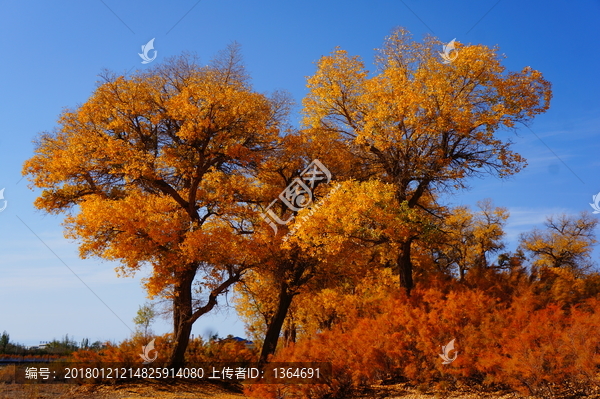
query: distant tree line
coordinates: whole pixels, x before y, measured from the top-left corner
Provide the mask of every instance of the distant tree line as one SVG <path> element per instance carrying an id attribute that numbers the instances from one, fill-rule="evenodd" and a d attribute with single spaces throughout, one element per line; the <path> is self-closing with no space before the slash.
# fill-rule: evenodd
<path id="1" fill-rule="evenodd" d="M 78 342 L 67 334 L 61 340 L 55 339 L 40 346 L 29 346 L 10 341 L 10 335 L 6 330 L 0 336 L 0 355 L 17 355 L 21 356 L 32 355 L 69 355 L 74 352 L 81 349 L 96 350 L 100 349 L 105 345 L 100 341 L 91 342 L 87 337 Z"/>

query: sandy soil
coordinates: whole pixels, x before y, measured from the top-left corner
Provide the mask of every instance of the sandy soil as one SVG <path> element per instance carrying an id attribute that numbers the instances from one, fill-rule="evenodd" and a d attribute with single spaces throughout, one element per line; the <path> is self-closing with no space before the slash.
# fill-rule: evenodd
<path id="1" fill-rule="evenodd" d="M 43 385 L 21 384 L 0 384 L 0 399 L 119 399 L 152 399 L 156 398 L 167 399 L 199 399 L 203 398 L 210 399 L 241 399 L 246 397 L 232 390 L 217 385 L 207 384 L 193 384 L 179 383 L 173 384 L 155 383 L 128 383 L 118 385 L 80 386 L 69 384 L 53 384 Z"/>
<path id="2" fill-rule="evenodd" d="M 238 388 L 208 383 L 196 384 L 181 382 L 166 384 L 162 382 L 128 382 L 118 385 L 92 385 L 54 384 L 42 385 L 20 384 L 6 384 L 0 383 L 0 399 L 143 399 L 243 399 L 247 397 L 242 394 Z M 510 399 L 535 399 L 531 397 L 527 397 L 505 392 L 476 393 L 472 392 L 435 392 L 420 393 L 415 389 L 402 384 L 397 385 L 375 386 L 354 396 L 353 399 Z M 588 398 L 600 399 L 600 394 L 588 396 Z"/>
<path id="3" fill-rule="evenodd" d="M 218 385 L 177 383 L 172 385 L 143 383 L 127 383 L 122 385 L 80 386 L 55 384 L 49 385 L 32 385 L 0 384 L 0 399 L 94 399 L 180 399 L 242 399 L 247 397 Z M 471 393 L 441 394 L 421 394 L 412 389 L 398 385 L 396 386 L 377 386 L 356 396 L 356 399 L 386 398 L 391 399 L 436 399 L 440 398 L 457 399 L 474 399 L 478 398 L 501 399 L 518 398 L 513 394 L 475 394 Z"/>

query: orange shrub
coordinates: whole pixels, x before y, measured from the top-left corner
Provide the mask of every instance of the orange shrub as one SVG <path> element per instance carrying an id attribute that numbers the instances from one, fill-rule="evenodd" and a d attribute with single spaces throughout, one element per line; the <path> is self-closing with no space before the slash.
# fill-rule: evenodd
<path id="1" fill-rule="evenodd" d="M 143 359 L 139 356 L 142 352 L 142 347 L 148 344 L 151 339 L 138 335 L 134 335 L 131 339 L 125 340 L 118 344 L 106 342 L 105 347 L 99 350 L 78 350 L 71 355 L 74 362 L 99 363 L 123 363 L 129 365 L 139 364 Z M 158 354 L 155 362 L 161 363 L 166 361 L 172 344 L 172 337 L 170 333 L 165 335 L 153 337 L 155 341 L 154 346 Z M 153 351 L 150 356 L 155 356 Z"/>
<path id="2" fill-rule="evenodd" d="M 534 311 L 523 311 L 529 304 L 518 301 L 513 305 L 511 325 L 502 334 L 501 370 L 495 374 L 496 380 L 503 382 L 525 393 L 551 395 L 557 387 L 568 385 L 579 393 L 587 393 L 590 388 L 597 383 L 595 376 L 600 365 L 600 302 L 596 299 L 589 299 L 578 307 L 565 310 L 558 304 L 550 304 L 545 308 Z"/>
<path id="3" fill-rule="evenodd" d="M 257 350 L 249 348 L 243 343 L 230 340 L 212 341 L 206 342 L 200 339 L 190 340 L 185 357 L 187 363 L 220 362 L 251 362 L 257 360 Z M 135 336 L 118 344 L 107 342 L 105 348 L 98 350 L 79 350 L 73 353 L 72 360 L 78 362 L 103 363 L 123 363 L 131 365 L 138 364 L 142 361 L 140 356 L 143 347 L 151 340 L 135 334 Z M 153 337 L 155 348 L 158 354 L 156 364 L 166 362 L 172 347 L 172 334 Z M 154 351 L 149 355 L 154 356 Z"/>
<path id="4" fill-rule="evenodd" d="M 246 388 L 246 394 L 259 398 L 297 397 L 302 398 L 344 398 L 354 389 L 386 379 L 403 379 L 415 384 L 441 382 L 449 386 L 459 381 L 470 384 L 494 384 L 515 389 L 528 394 L 555 394 L 557 390 L 569 388 L 571 393 L 586 393 L 597 382 L 595 378 L 600 364 L 600 299 L 587 299 L 575 307 L 565 307 L 563 303 L 548 302 L 534 293 L 532 289 L 525 289 L 516 297 L 497 295 L 503 291 L 457 286 L 447 294 L 436 288 L 417 288 L 410 298 L 400 294 L 391 295 L 370 314 L 304 339 L 279 351 L 271 361 L 278 362 L 323 361 L 332 362 L 333 376 L 322 385 L 254 385 Z M 455 338 L 458 355 L 455 361 L 448 365 L 442 365 L 441 346 L 446 344 Z"/>
<path id="5" fill-rule="evenodd" d="M 258 352 L 256 348 L 249 348 L 244 343 L 229 339 L 225 339 L 220 341 L 213 341 L 205 342 L 200 339 L 197 339 L 190 342 L 186 352 L 186 361 L 190 363 L 215 362 L 224 362 L 247 363 L 257 361 L 258 357 Z"/>

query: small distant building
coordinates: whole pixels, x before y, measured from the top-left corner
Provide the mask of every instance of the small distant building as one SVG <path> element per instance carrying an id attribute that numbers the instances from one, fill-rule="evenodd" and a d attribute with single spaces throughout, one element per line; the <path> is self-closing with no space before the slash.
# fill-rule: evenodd
<path id="1" fill-rule="evenodd" d="M 49 346 L 48 345 L 47 341 L 41 341 L 39 345 L 30 346 L 26 349 L 32 350 L 36 350 L 45 349 Z"/>

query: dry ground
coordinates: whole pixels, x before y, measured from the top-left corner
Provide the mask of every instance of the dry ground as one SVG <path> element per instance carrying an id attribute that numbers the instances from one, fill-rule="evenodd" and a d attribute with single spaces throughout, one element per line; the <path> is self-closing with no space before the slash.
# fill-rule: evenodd
<path id="1" fill-rule="evenodd" d="M 0 384 L 0 399 L 123 399 L 127 398 L 136 399 L 152 399 L 156 398 L 165 399 L 242 399 L 246 397 L 232 389 L 226 389 L 222 386 L 211 384 L 195 384 L 179 382 L 175 384 L 153 383 L 128 383 L 116 385 L 85 385 L 79 386 L 71 384 L 52 384 L 44 385 L 22 384 Z"/>
<path id="2" fill-rule="evenodd" d="M 179 382 L 171 384 L 151 381 L 153 382 L 127 382 L 116 385 L 94 385 L 52 384 L 45 385 L 17 384 L 8 384 L 0 383 L 0 399 L 193 399 L 242 399 L 246 398 L 237 388 L 207 383 L 193 383 Z M 455 392 L 436 392 L 420 393 L 416 390 L 403 384 L 382 386 L 373 386 L 368 390 L 356 395 L 351 399 L 500 399 L 527 398 L 511 393 L 505 393 L 499 392 L 491 393 Z M 600 395 L 593 395 L 588 398 L 600 399 Z"/>
<path id="3" fill-rule="evenodd" d="M 156 383 L 128 383 L 112 386 L 108 385 L 94 386 L 75 386 L 70 384 L 34 385 L 0 384 L 0 399 L 130 399 L 229 399 L 242 399 L 247 397 L 242 394 L 218 385 L 208 384 L 179 383 L 168 385 Z M 447 393 L 443 394 L 437 393 L 421 394 L 414 390 L 401 385 L 377 386 L 354 397 L 358 399 L 386 399 L 475 399 L 479 398 L 500 399 L 518 398 L 513 394 L 501 394 Z"/>

